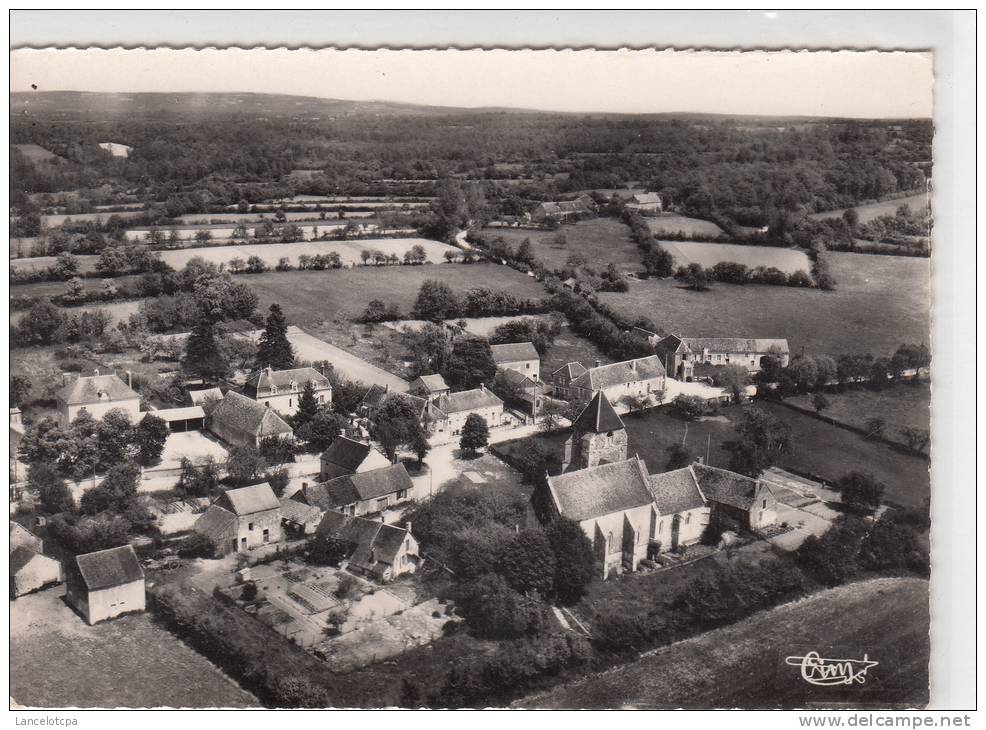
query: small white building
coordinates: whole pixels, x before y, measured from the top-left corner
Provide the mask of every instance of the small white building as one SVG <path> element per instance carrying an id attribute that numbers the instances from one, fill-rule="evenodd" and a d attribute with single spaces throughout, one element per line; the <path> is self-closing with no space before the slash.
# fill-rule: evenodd
<path id="1" fill-rule="evenodd" d="M 127 613 L 143 611 L 145 607 L 145 576 L 136 554 L 130 545 L 118 547 L 77 556 L 69 561 L 66 567 L 66 599 L 83 617 L 89 625 Z"/>
<path id="2" fill-rule="evenodd" d="M 101 375 L 97 369 L 94 375 L 77 377 L 69 374 L 65 376 L 68 381 L 56 394 L 56 401 L 61 425 L 69 425 L 84 408 L 94 419 L 99 420 L 111 410 L 118 409 L 124 412 L 134 424 L 140 420 L 140 396 L 116 374 Z"/>
<path id="3" fill-rule="evenodd" d="M 276 371 L 269 367 L 251 374 L 243 388 L 243 394 L 255 401 L 273 409 L 283 416 L 294 415 L 298 409 L 298 402 L 306 384 L 311 383 L 315 390 L 315 397 L 319 404 L 331 405 L 332 389 L 329 379 L 318 371 L 310 367 Z"/>

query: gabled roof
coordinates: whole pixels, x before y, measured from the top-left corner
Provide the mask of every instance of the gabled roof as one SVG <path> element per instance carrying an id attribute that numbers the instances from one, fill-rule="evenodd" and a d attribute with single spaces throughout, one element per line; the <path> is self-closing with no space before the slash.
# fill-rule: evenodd
<path id="1" fill-rule="evenodd" d="M 62 387 L 57 394 L 57 399 L 69 405 L 89 404 L 104 401 L 112 402 L 139 399 L 140 396 L 115 374 L 81 377 Z"/>
<path id="2" fill-rule="evenodd" d="M 282 498 L 280 502 L 281 515 L 282 519 L 301 525 L 317 521 L 322 511 L 318 507 L 306 504 L 293 498 Z"/>
<path id="3" fill-rule="evenodd" d="M 699 487 L 708 501 L 721 503 L 748 511 L 752 505 L 758 486 L 762 484 L 769 491 L 769 487 L 758 480 L 727 470 L 700 464 L 692 465 Z"/>
<path id="4" fill-rule="evenodd" d="M 242 516 L 279 508 L 280 503 L 269 483 L 263 483 L 225 491 L 216 501 L 219 505 L 237 515 Z"/>
<path id="5" fill-rule="evenodd" d="M 144 579 L 144 574 L 133 548 L 128 545 L 76 556 L 72 562 L 89 591 L 101 590 L 127 584 Z"/>
<path id="6" fill-rule="evenodd" d="M 356 472 L 367 458 L 375 450 L 370 444 L 354 440 L 344 436 L 337 436 L 321 456 L 322 463 L 328 463 L 350 472 Z"/>
<path id="7" fill-rule="evenodd" d="M 642 381 L 656 378 L 666 375 L 665 369 L 659 358 L 655 356 L 650 356 L 591 368 L 573 380 L 571 385 L 594 391 L 622 384 Z"/>
<path id="8" fill-rule="evenodd" d="M 209 401 L 221 401 L 223 397 L 222 391 L 217 387 L 205 389 L 189 391 L 188 396 L 191 404 L 200 406 Z"/>
<path id="9" fill-rule="evenodd" d="M 651 474 L 648 479 L 650 491 L 660 514 L 667 515 L 704 507 L 706 502 L 691 466 L 658 474 Z"/>
<path id="10" fill-rule="evenodd" d="M 484 388 L 479 388 L 470 390 L 441 395 L 431 404 L 434 409 L 447 416 L 455 413 L 472 412 L 485 408 L 503 406 L 502 400 L 489 390 Z"/>
<path id="11" fill-rule="evenodd" d="M 9 547 L 11 551 L 18 547 L 26 547 L 34 551 L 40 551 L 43 546 L 43 542 L 41 538 L 33 534 L 29 530 L 18 523 L 11 520 L 9 528 Z"/>
<path id="12" fill-rule="evenodd" d="M 267 368 L 262 369 L 251 374 L 244 385 L 243 392 L 252 398 L 271 393 L 272 386 L 281 391 L 289 392 L 293 383 L 300 392 L 308 381 L 312 381 L 316 389 L 331 389 L 331 384 L 327 377 L 311 367 L 304 367 L 277 371 Z"/>
<path id="13" fill-rule="evenodd" d="M 303 495 L 306 502 L 325 510 L 331 510 L 361 501 L 373 499 L 402 491 L 413 489 L 413 483 L 402 464 L 395 464 L 388 467 L 338 477 L 325 482 L 312 484 L 305 488 Z"/>
<path id="14" fill-rule="evenodd" d="M 193 526 L 195 532 L 203 535 L 211 540 L 215 541 L 223 537 L 226 532 L 236 521 L 236 515 L 217 504 L 211 504 L 207 510 L 198 517 Z"/>
<path id="15" fill-rule="evenodd" d="M 145 412 L 144 417 L 148 415 L 153 415 L 169 423 L 177 421 L 199 419 L 203 419 L 207 416 L 201 405 L 190 406 L 162 409 Z"/>
<path id="16" fill-rule="evenodd" d="M 622 461 L 604 464 L 547 478 L 548 488 L 556 507 L 561 515 L 576 521 L 597 518 L 616 512 L 653 504 L 653 498 L 649 490 L 646 467 L 638 457 Z"/>
<path id="17" fill-rule="evenodd" d="M 51 558 L 35 551 L 25 546 L 21 545 L 12 549 L 9 556 L 9 571 L 11 575 L 15 575 L 32 561 L 39 558 L 44 561 L 57 562 Z"/>
<path id="18" fill-rule="evenodd" d="M 573 432 L 583 433 L 604 433 L 626 428 L 604 393 L 600 389 L 576 418 L 573 424 Z"/>
<path id="19" fill-rule="evenodd" d="M 284 433 L 292 433 L 291 427 L 272 410 L 246 396 L 230 391 L 216 407 L 213 411 L 211 416 L 212 422 L 226 425 L 244 432 L 260 436 L 274 435 Z"/>
<path id="20" fill-rule="evenodd" d="M 531 342 L 522 342 L 520 343 L 511 343 L 490 345 L 494 362 L 499 365 L 500 364 L 533 360 L 539 360 L 540 356 L 534 346 Z"/>
<path id="21" fill-rule="evenodd" d="M 428 403 L 427 399 L 405 392 L 399 392 L 374 384 L 368 390 L 361 401 L 361 405 L 375 409 L 380 408 L 388 398 L 394 396 L 400 396 L 409 399 L 416 407 L 420 409 L 420 415 L 423 415 Z"/>
<path id="22" fill-rule="evenodd" d="M 411 382 L 410 386 L 412 390 L 421 390 L 425 392 L 432 393 L 446 391 L 450 389 L 441 374 L 431 374 L 420 376 Z"/>
<path id="23" fill-rule="evenodd" d="M 727 338 L 683 338 L 684 342 L 694 351 L 726 352 L 735 353 L 767 353 L 771 348 L 775 348 L 782 353 L 789 353 L 789 347 L 786 339 Z"/>
<path id="24" fill-rule="evenodd" d="M 654 344 L 656 354 L 661 358 L 681 352 L 690 352 L 689 346 L 679 337 L 673 334 L 665 337 Z"/>
<path id="25" fill-rule="evenodd" d="M 408 533 L 407 529 L 386 524 L 380 521 L 361 517 L 349 517 L 339 512 L 330 510 L 326 512 L 316 531 L 317 535 L 330 537 L 353 544 L 355 548 L 348 560 L 350 565 L 366 570 L 379 571 L 378 563 L 393 565 Z"/>
<path id="26" fill-rule="evenodd" d="M 587 371 L 587 370 L 580 362 L 570 362 L 553 372 L 552 376 L 564 371 L 564 373 L 570 381 Z"/>
<path id="27" fill-rule="evenodd" d="M 630 199 L 637 204 L 661 204 L 661 198 L 659 194 L 651 192 L 652 193 L 637 193 Z"/>

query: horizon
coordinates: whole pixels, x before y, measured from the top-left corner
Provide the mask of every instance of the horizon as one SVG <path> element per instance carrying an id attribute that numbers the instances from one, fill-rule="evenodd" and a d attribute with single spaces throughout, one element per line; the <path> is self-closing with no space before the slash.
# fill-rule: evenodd
<path id="1" fill-rule="evenodd" d="M 173 93 L 278 95 L 368 103 L 385 103 L 472 110 L 495 109 L 571 114 L 708 114 L 732 116 L 870 119 L 931 119 L 933 108 L 933 58 L 930 53 L 870 51 L 743 51 L 445 50 L 209 49 L 18 49 L 11 52 L 11 93 L 38 91 L 122 94 Z"/>

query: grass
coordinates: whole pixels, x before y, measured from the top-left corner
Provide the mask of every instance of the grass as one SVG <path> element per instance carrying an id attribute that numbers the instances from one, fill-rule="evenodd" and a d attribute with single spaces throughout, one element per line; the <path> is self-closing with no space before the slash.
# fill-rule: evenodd
<path id="1" fill-rule="evenodd" d="M 248 283 L 260 298 L 259 311 L 266 311 L 270 304 L 276 302 L 282 306 L 289 322 L 302 326 L 333 319 L 348 320 L 358 317 L 372 298 L 396 303 L 402 312 L 410 313 L 421 285 L 426 279 L 438 279 L 449 285 L 455 293 L 462 294 L 470 288 L 489 287 L 525 299 L 539 300 L 547 294 L 540 284 L 532 278 L 507 267 L 494 264 L 443 264 L 418 266 L 372 267 L 330 271 L 276 272 L 245 276 L 238 280 Z"/>
<path id="2" fill-rule="evenodd" d="M 562 226 L 558 231 L 546 231 L 523 229 L 489 228 L 483 231 L 489 239 L 501 236 L 516 249 L 524 239 L 530 239 L 535 257 L 542 261 L 548 269 L 559 269 L 564 267 L 569 256 L 576 254 L 583 256 L 594 269 L 603 270 L 612 262 L 622 271 L 638 271 L 642 267 L 640 254 L 630 235 L 630 229 L 618 219 L 601 217 Z M 556 243 L 559 234 L 564 236 L 566 244 L 561 246 Z"/>
<path id="3" fill-rule="evenodd" d="M 697 263 L 706 268 L 710 268 L 721 262 L 731 262 L 743 264 L 752 269 L 759 266 L 774 267 L 786 273 L 792 273 L 799 270 L 810 273 L 812 265 L 806 254 L 801 250 L 777 247 L 696 242 L 661 241 L 662 246 L 673 255 L 677 266 L 686 266 L 691 263 Z"/>
<path id="4" fill-rule="evenodd" d="M 59 587 L 11 601 L 10 693 L 13 700 L 23 705 L 38 707 L 195 707 L 258 707 L 257 699 L 238 687 L 209 661 L 154 622 L 148 613 L 131 615 L 89 627 L 61 601 L 64 588 Z"/>
<path id="5" fill-rule="evenodd" d="M 708 221 L 675 214 L 646 218 L 649 229 L 658 237 L 662 234 L 668 234 L 681 233 L 692 236 L 703 236 L 712 237 L 723 235 L 724 231 L 715 223 Z"/>
<path id="6" fill-rule="evenodd" d="M 922 382 L 914 384 L 902 384 L 879 391 L 863 388 L 837 393 L 825 393 L 829 404 L 822 414 L 857 428 L 865 428 L 867 421 L 873 418 L 882 418 L 886 424 L 886 436 L 899 441 L 899 430 L 908 427 L 928 430 L 930 426 L 930 407 L 931 395 L 929 383 Z M 789 400 L 795 404 L 808 409 L 813 409 L 810 396 L 796 396 Z"/>
<path id="7" fill-rule="evenodd" d="M 894 215 L 899 207 L 906 204 L 914 211 L 926 208 L 928 204 L 927 194 L 921 193 L 910 196 L 862 205 L 856 207 L 860 223 L 867 223 L 878 217 L 888 215 Z M 813 214 L 809 217 L 818 219 L 840 218 L 846 209 L 838 209 Z"/>
<path id="8" fill-rule="evenodd" d="M 659 327 L 693 337 L 733 336 L 752 337 L 787 337 L 793 354 L 800 352 L 838 354 L 852 352 L 888 356 L 903 342 L 929 342 L 930 333 L 930 263 L 928 259 L 831 252 L 825 254 L 837 283 L 834 291 L 775 286 L 715 284 L 708 292 L 692 292 L 673 279 L 632 281 L 627 293 L 598 293 L 599 299 L 630 318 L 645 316 L 654 319 Z"/>
<path id="9" fill-rule="evenodd" d="M 929 620 L 927 581 L 914 578 L 882 578 L 822 591 L 804 600 L 787 604 L 755 615 L 742 621 L 660 649 L 637 661 L 524 700 L 522 706 L 542 708 L 613 708 L 630 706 L 641 708 L 752 708 L 805 707 L 842 700 L 857 706 L 923 706 L 928 700 Z M 836 652 L 833 658 L 861 658 L 864 653 L 880 664 L 869 670 L 866 683 L 843 688 L 810 686 L 800 678 L 798 667 L 786 665 L 784 658 L 811 650 Z"/>

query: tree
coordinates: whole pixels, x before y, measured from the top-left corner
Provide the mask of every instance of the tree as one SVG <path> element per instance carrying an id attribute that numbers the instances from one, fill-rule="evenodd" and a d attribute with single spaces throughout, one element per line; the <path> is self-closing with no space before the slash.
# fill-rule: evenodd
<path id="1" fill-rule="evenodd" d="M 710 280 L 707 272 L 699 263 L 691 263 L 686 267 L 683 277 L 689 289 L 696 291 L 707 291 L 710 287 Z"/>
<path id="2" fill-rule="evenodd" d="M 337 566 L 354 552 L 357 546 L 355 543 L 323 533 L 317 535 L 309 542 L 308 562 L 317 565 Z"/>
<path id="3" fill-rule="evenodd" d="M 789 453 L 791 448 L 790 437 L 790 427 L 762 409 L 754 408 L 746 412 L 736 429 L 739 439 L 725 445 L 731 452 L 730 469 L 744 475 L 755 478 L 759 477 L 764 470 L 775 463 L 783 455 Z"/>
<path id="4" fill-rule="evenodd" d="M 214 381 L 226 376 L 229 371 L 229 364 L 217 338 L 213 323 L 208 318 L 201 318 L 193 328 L 186 341 L 184 355 L 181 363 L 184 371 Z"/>
<path id="5" fill-rule="evenodd" d="M 396 393 L 389 396 L 377 411 L 371 424 L 371 433 L 375 439 L 379 441 L 384 452 L 391 461 L 396 461 L 398 451 L 402 448 L 415 448 L 423 441 L 428 442 L 420 421 L 420 407 L 405 395 Z"/>
<path id="6" fill-rule="evenodd" d="M 26 346 L 31 345 L 46 345 L 62 342 L 66 339 L 68 319 L 64 312 L 47 299 L 41 299 L 36 302 L 18 322 L 14 333 L 17 344 Z"/>
<path id="7" fill-rule="evenodd" d="M 674 273 L 674 256 L 662 246 L 655 244 L 647 249 L 642 258 L 642 262 L 648 275 L 663 278 L 670 276 Z"/>
<path id="8" fill-rule="evenodd" d="M 180 473 L 177 485 L 177 491 L 181 494 L 197 497 L 209 497 L 219 489 L 221 472 L 220 465 L 212 455 L 200 458 L 197 464 L 184 456 L 180 461 Z"/>
<path id="9" fill-rule="evenodd" d="M 683 468 L 688 466 L 694 462 L 694 458 L 685 445 L 676 443 L 671 445 L 667 450 L 669 455 L 665 467 L 666 471 L 670 471 Z"/>
<path id="10" fill-rule="evenodd" d="M 557 598 L 561 603 L 572 605 L 580 600 L 593 577 L 594 561 L 591 543 L 578 523 L 563 517 L 553 519 L 544 532 L 555 558 L 554 591 Z"/>
<path id="11" fill-rule="evenodd" d="M 871 474 L 854 471 L 840 478 L 835 484 L 835 489 L 840 492 L 844 503 L 860 512 L 871 513 L 880 506 L 886 487 L 881 483 L 875 480 Z"/>
<path id="12" fill-rule="evenodd" d="M 275 370 L 283 370 L 293 368 L 295 363 L 295 357 L 292 345 L 287 337 L 287 324 L 280 306 L 276 302 L 270 306 L 265 329 L 260 338 L 257 351 L 256 364 L 257 368 L 271 367 Z"/>
<path id="13" fill-rule="evenodd" d="M 30 488 L 39 492 L 40 503 L 44 511 L 50 514 L 73 511 L 75 506 L 73 497 L 64 480 L 53 466 L 47 463 L 39 463 L 29 466 L 27 479 Z"/>
<path id="14" fill-rule="evenodd" d="M 316 390 L 314 384 L 310 380 L 305 383 L 298 401 L 298 409 L 292 417 L 292 425 L 296 431 L 306 425 L 317 415 L 321 408 L 316 395 Z"/>
<path id="15" fill-rule="evenodd" d="M 750 377 L 748 371 L 744 367 L 733 364 L 715 367 L 712 377 L 714 384 L 719 387 L 729 391 L 734 401 L 738 403 L 742 401 L 745 387 L 750 383 Z"/>
<path id="16" fill-rule="evenodd" d="M 290 472 L 286 466 L 280 466 L 267 471 L 265 477 L 277 497 L 282 498 L 290 480 Z"/>
<path id="17" fill-rule="evenodd" d="M 842 516 L 835 521 L 830 529 L 820 537 L 811 534 L 799 548 L 796 556 L 799 566 L 808 574 L 822 583 L 831 586 L 837 585 L 857 575 L 859 568 L 860 545 L 866 533 L 866 527 L 858 517 Z"/>
<path id="18" fill-rule="evenodd" d="M 540 431 L 547 433 L 559 430 L 562 426 L 562 420 L 565 416 L 566 406 L 552 399 L 544 402 L 541 407 L 539 412 L 540 418 L 538 425 Z"/>
<path id="19" fill-rule="evenodd" d="M 459 313 L 460 307 L 458 300 L 448 285 L 438 280 L 426 280 L 421 286 L 411 314 L 413 318 L 439 322 L 455 316 Z"/>
<path id="20" fill-rule="evenodd" d="M 843 212 L 842 219 L 846 224 L 852 233 L 854 233 L 859 223 L 859 214 L 855 208 L 850 207 Z"/>
<path id="21" fill-rule="evenodd" d="M 56 260 L 53 266 L 53 272 L 58 278 L 65 279 L 69 279 L 78 275 L 78 262 L 75 256 L 67 252 L 62 252 L 57 255 Z"/>
<path id="22" fill-rule="evenodd" d="M 84 493 L 80 502 L 81 511 L 85 514 L 94 515 L 102 512 L 109 511 L 119 514 L 125 512 L 134 505 L 137 495 L 138 484 L 140 476 L 140 468 L 134 462 L 124 462 L 111 467 L 101 483 L 96 487 L 88 490 Z"/>
<path id="23" fill-rule="evenodd" d="M 100 469 L 105 470 L 133 456 L 135 430 L 128 415 L 120 409 L 114 408 L 107 412 L 96 425 L 96 435 L 98 446 L 98 465 Z"/>
<path id="24" fill-rule="evenodd" d="M 900 434 L 909 448 L 916 453 L 924 453 L 930 441 L 930 435 L 927 430 L 911 427 L 906 427 L 900 430 Z"/>
<path id="25" fill-rule="evenodd" d="M 307 444 L 310 450 L 320 453 L 329 447 L 338 435 L 344 430 L 348 423 L 345 417 L 335 412 L 321 407 L 309 421 L 302 426 L 296 428 L 296 436 Z"/>
<path id="26" fill-rule="evenodd" d="M 875 417 L 867 420 L 865 425 L 866 431 L 866 438 L 873 439 L 882 438 L 886 427 L 886 423 L 884 419 L 880 417 Z"/>
<path id="27" fill-rule="evenodd" d="M 540 625 L 542 610 L 539 603 L 523 596 L 513 589 L 501 575 L 489 573 L 476 580 L 459 586 L 455 593 L 456 607 L 476 635 L 483 638 L 498 639 L 517 638 L 535 630 Z"/>
<path id="28" fill-rule="evenodd" d="M 454 389 L 470 389 L 493 380 L 498 370 L 489 344 L 485 339 L 473 337 L 461 337 L 454 342 L 447 362 L 442 372 L 446 382 Z"/>
<path id="29" fill-rule="evenodd" d="M 544 597 L 552 596 L 556 562 L 555 557 L 548 539 L 543 532 L 536 530 L 525 530 L 515 534 L 501 548 L 496 557 L 496 569 L 506 580 L 513 589 L 525 595 L 535 592 Z"/>
<path id="30" fill-rule="evenodd" d="M 141 465 L 148 466 L 156 462 L 161 456 L 170 431 L 169 427 L 165 421 L 152 413 L 147 413 L 134 431 L 134 443 L 138 450 L 137 459 Z"/>
<path id="31" fill-rule="evenodd" d="M 829 400 L 822 392 L 815 392 L 811 397 L 812 406 L 818 414 L 821 414 L 823 410 L 827 409 L 830 404 Z"/>
<path id="32" fill-rule="evenodd" d="M 232 446 L 227 454 L 226 469 L 230 480 L 237 486 L 243 486 L 260 481 L 260 476 L 266 471 L 268 464 L 258 449 L 250 444 Z"/>
<path id="33" fill-rule="evenodd" d="M 489 437 L 489 429 L 485 418 L 475 413 L 470 413 L 467 417 L 462 430 L 459 445 L 462 450 L 470 454 L 475 454 L 480 448 L 484 448 L 488 443 Z"/>
<path id="34" fill-rule="evenodd" d="M 9 397 L 11 407 L 23 405 L 28 402 L 31 394 L 32 384 L 30 379 L 21 375 L 11 375 L 9 379 Z"/>

